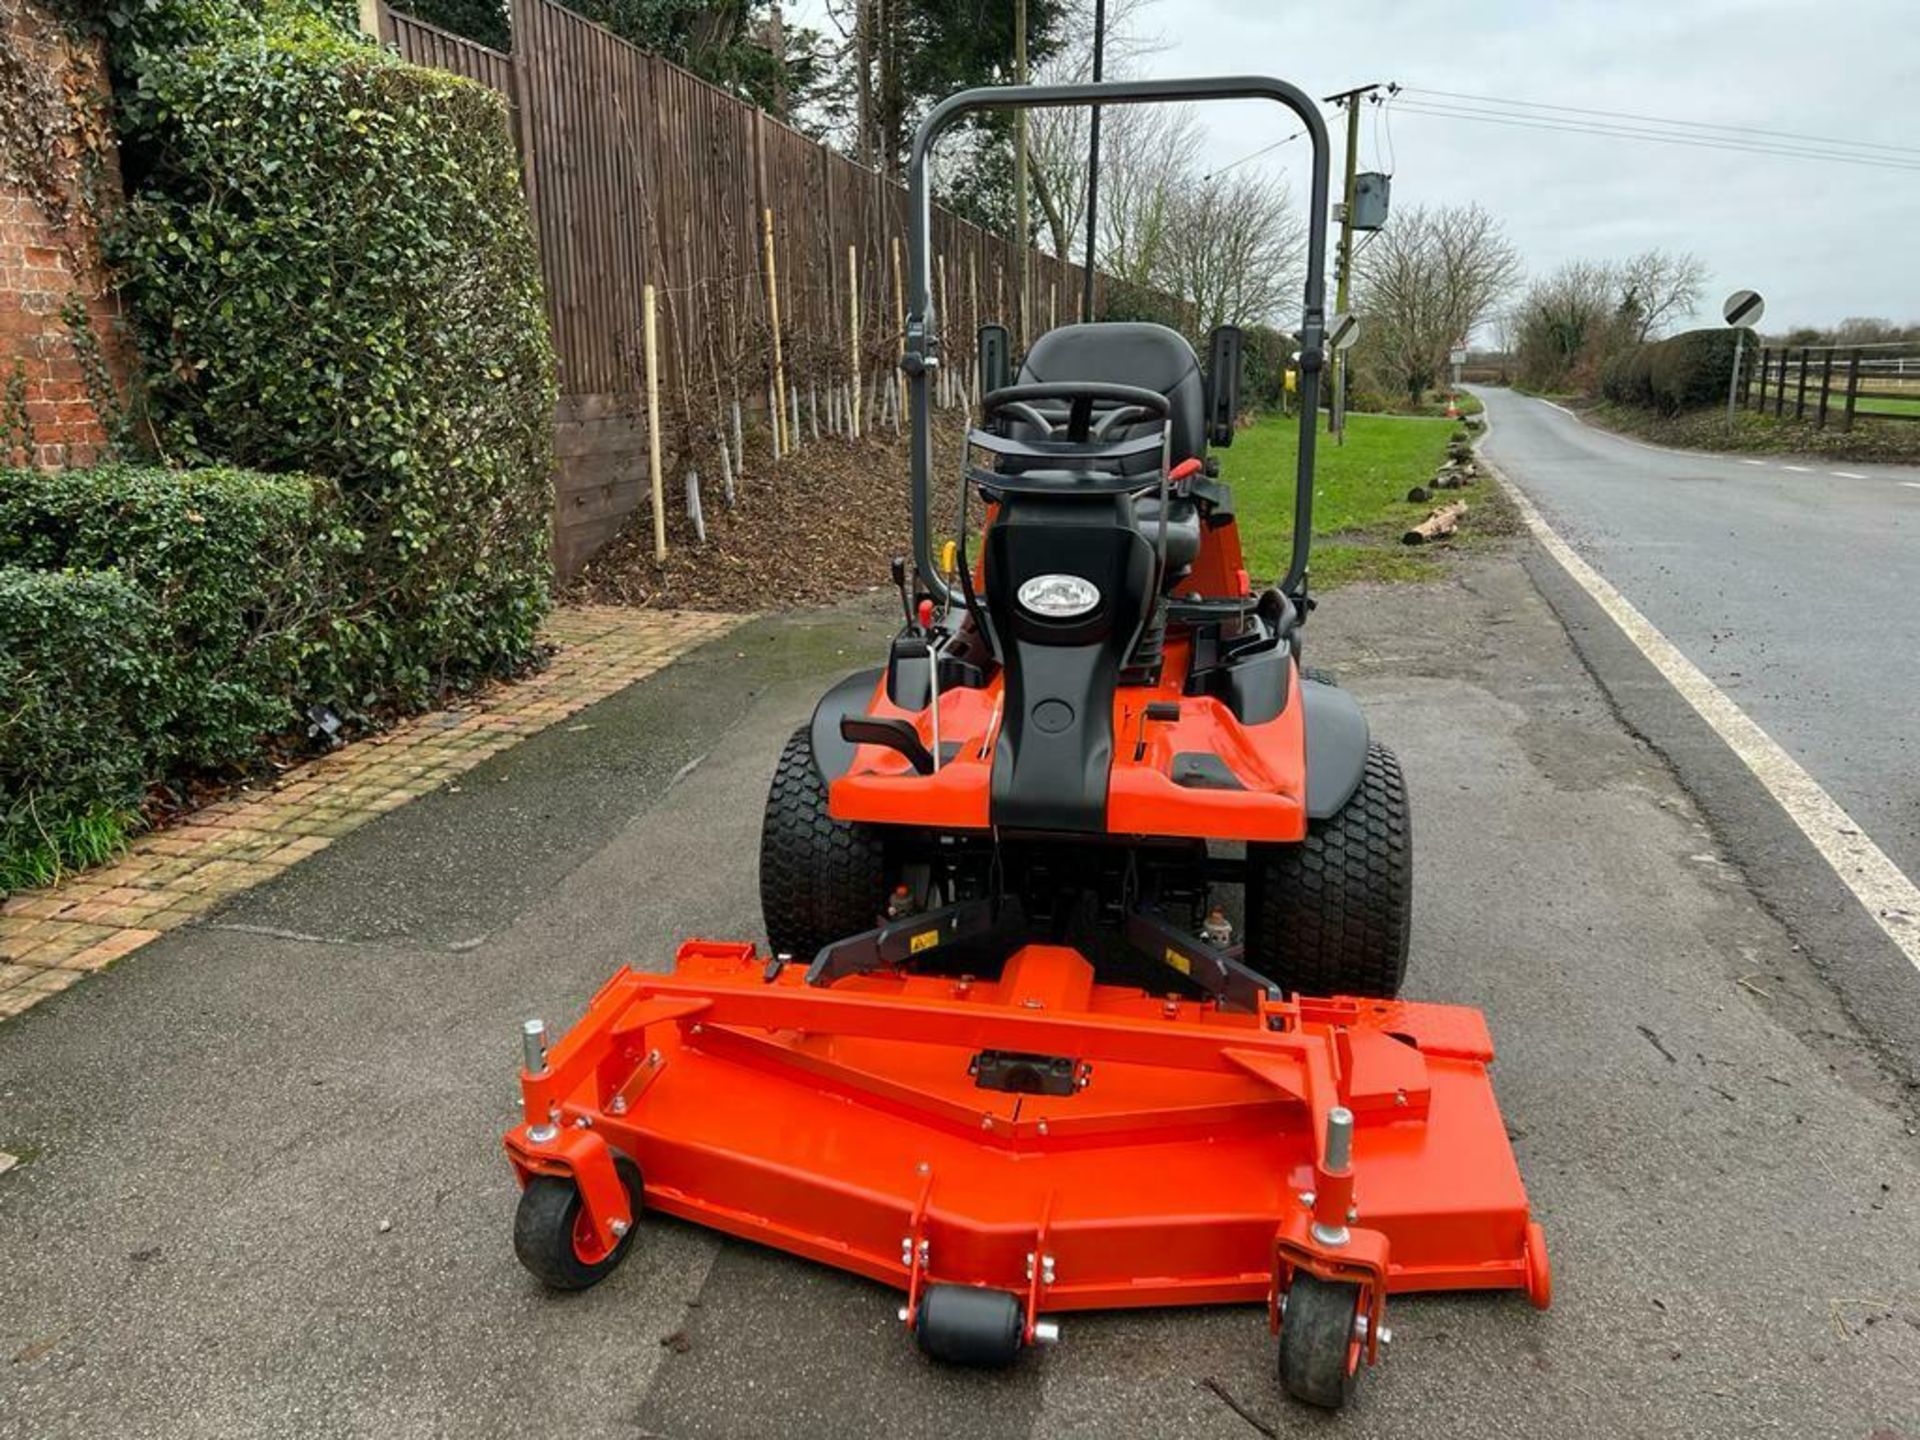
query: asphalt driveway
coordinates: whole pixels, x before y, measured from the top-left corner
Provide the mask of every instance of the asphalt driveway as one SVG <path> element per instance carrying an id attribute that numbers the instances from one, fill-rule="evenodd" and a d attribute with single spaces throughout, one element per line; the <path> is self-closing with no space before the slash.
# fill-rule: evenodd
<path id="1" fill-rule="evenodd" d="M 681 935 L 758 935 L 753 872 L 761 795 L 780 743 L 827 681 L 870 660 L 888 624 L 879 603 L 760 623 L 715 644 L 361 831 L 217 914 L 0 1028 L 0 1146 L 25 1162 L 0 1178 L 0 1436 L 507 1435 L 1247 1436 L 1320 1432 L 1329 1423 L 1281 1401 L 1261 1315 L 1247 1310 L 1068 1318 L 1062 1345 L 1003 1376 L 949 1373 L 919 1359 L 880 1288 L 671 1222 L 650 1223 L 628 1266 L 595 1292 L 554 1298 L 520 1272 L 507 1239 L 515 1192 L 497 1138 L 515 1114 L 516 1023 L 534 1013 L 562 1026 L 620 962 L 664 965 Z M 1556 1265 L 1557 1305 L 1541 1316 L 1513 1297 L 1398 1302 L 1393 1350 L 1337 1427 L 1351 1435 L 1920 1436 L 1920 1168 L 1910 1096 L 1880 1070 L 1823 981 L 1755 897 L 1660 759 L 1624 730 L 1512 552 L 1474 557 L 1441 584 L 1331 594 L 1311 624 L 1309 655 L 1353 685 L 1411 778 L 1419 874 L 1410 993 L 1487 1006 L 1500 1052 L 1495 1079 Z"/>

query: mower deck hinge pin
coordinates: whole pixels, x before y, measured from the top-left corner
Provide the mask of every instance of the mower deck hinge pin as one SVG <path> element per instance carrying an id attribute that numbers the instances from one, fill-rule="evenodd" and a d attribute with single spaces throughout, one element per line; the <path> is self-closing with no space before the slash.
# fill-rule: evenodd
<path id="1" fill-rule="evenodd" d="M 1035 1345 L 1050 1346 L 1059 1342 L 1060 1335 L 1060 1327 L 1058 1322 L 1049 1320 L 1035 1320 L 1032 1329 L 1032 1340 Z"/>
<path id="2" fill-rule="evenodd" d="M 545 1073 L 547 1068 L 546 1057 L 548 1034 L 544 1021 L 534 1018 L 523 1021 L 521 1028 L 524 1067 L 529 1075 L 537 1076 Z"/>

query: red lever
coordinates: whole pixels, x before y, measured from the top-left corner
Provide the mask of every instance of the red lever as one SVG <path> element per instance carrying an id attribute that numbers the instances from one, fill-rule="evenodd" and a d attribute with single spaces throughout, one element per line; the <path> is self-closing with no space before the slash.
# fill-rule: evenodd
<path id="1" fill-rule="evenodd" d="M 1176 464 L 1168 473 L 1169 483 L 1178 483 L 1200 473 L 1203 468 L 1203 462 L 1198 458 L 1191 457 Z"/>
<path id="2" fill-rule="evenodd" d="M 918 601 L 917 613 L 919 625 L 923 632 L 931 629 L 934 610 L 933 601 L 929 598 L 923 598 Z"/>

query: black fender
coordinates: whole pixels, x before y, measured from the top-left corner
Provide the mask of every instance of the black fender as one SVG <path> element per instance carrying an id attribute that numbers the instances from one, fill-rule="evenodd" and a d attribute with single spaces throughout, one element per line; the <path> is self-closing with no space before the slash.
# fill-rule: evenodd
<path id="1" fill-rule="evenodd" d="M 810 727 L 813 762 L 822 782 L 830 784 L 850 767 L 857 745 L 841 737 L 840 722 L 845 715 L 863 716 L 869 713 L 872 700 L 885 672 L 885 667 L 874 667 L 848 675 L 825 694 L 815 707 Z"/>
<path id="2" fill-rule="evenodd" d="M 1303 706 L 1307 811 L 1310 820 L 1328 819 L 1342 808 L 1358 788 L 1363 777 L 1370 740 L 1368 721 L 1356 700 L 1342 688 L 1315 679 L 1303 678 L 1299 687 Z"/>

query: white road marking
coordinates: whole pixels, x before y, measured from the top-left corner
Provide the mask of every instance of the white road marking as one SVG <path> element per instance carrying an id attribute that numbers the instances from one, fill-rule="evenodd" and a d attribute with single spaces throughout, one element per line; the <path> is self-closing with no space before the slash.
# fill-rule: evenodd
<path id="1" fill-rule="evenodd" d="M 1730 747 L 1801 830 L 1844 884 L 1913 966 L 1920 971 L 1920 891 L 1823 787 L 1617 590 L 1556 533 L 1524 493 L 1492 465 L 1488 468 L 1513 502 L 1535 538 Z M 1481 433 L 1490 434 L 1490 419 Z M 1920 482 L 1902 482 L 1920 489 Z"/>
<path id="2" fill-rule="evenodd" d="M 1800 473 L 1811 473 L 1811 467 L 1801 466 L 1788 464 L 1781 467 L 1787 470 Z"/>
<path id="3" fill-rule="evenodd" d="M 1749 465 L 1762 467 L 1765 468 L 1766 462 L 1755 459 L 1744 459 L 1742 463 Z"/>
<path id="4" fill-rule="evenodd" d="M 1907 481 L 1903 481 L 1899 484 L 1906 488 L 1911 488 L 1920 489 L 1920 482 Z"/>
<path id="5" fill-rule="evenodd" d="M 1828 473 L 1837 477 L 1857 480 L 1861 480 L 1871 478 L 1866 475 L 1861 473 L 1835 470 Z"/>

